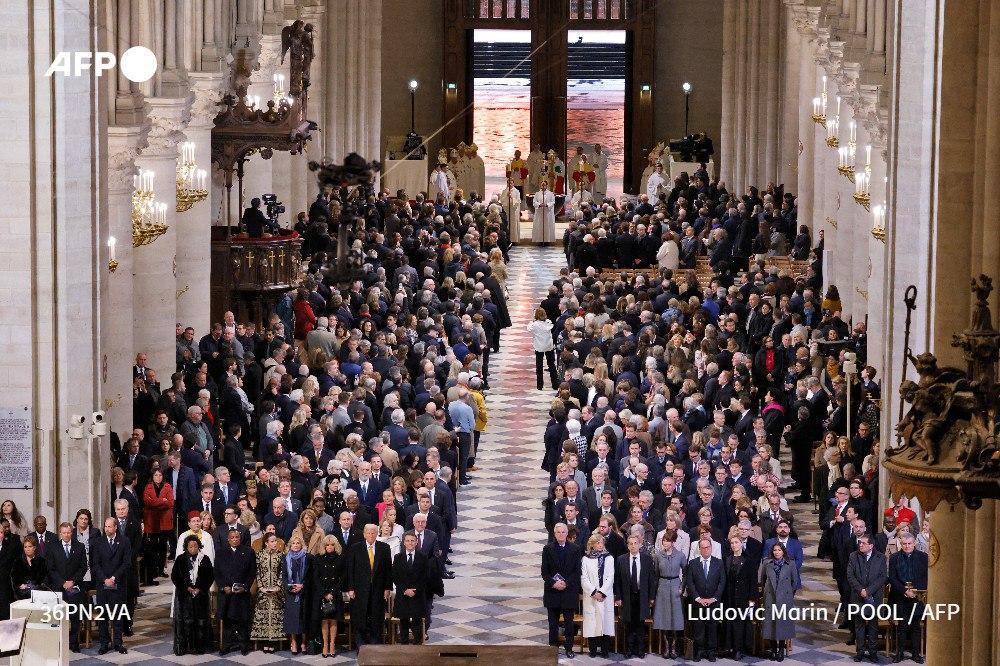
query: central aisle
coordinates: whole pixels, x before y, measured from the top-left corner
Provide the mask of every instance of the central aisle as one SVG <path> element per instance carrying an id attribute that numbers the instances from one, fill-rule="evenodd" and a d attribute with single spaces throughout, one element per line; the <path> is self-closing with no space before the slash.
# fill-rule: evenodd
<path id="1" fill-rule="evenodd" d="M 552 392 L 535 390 L 534 353 L 526 327 L 566 259 L 560 248 L 518 247 L 512 249 L 508 266 L 508 305 L 513 325 L 502 334 L 501 351 L 490 359 L 491 390 L 486 393 L 489 416 L 487 431 L 482 435 L 476 464 L 481 470 L 471 473 L 473 483 L 459 491 L 459 527 L 453 539 L 455 579 L 446 581 L 446 597 L 436 600 L 430 635 L 431 642 L 490 644 L 505 643 L 547 643 L 546 615 L 541 603 L 542 588 L 539 570 L 542 548 L 546 540 L 541 502 L 547 490 L 548 476 L 540 467 L 543 454 L 543 435 Z"/>

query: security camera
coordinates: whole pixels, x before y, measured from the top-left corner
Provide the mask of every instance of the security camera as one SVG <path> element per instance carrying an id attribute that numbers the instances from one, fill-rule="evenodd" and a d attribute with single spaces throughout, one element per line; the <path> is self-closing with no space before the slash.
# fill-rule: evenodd
<path id="1" fill-rule="evenodd" d="M 82 440 L 84 437 L 84 430 L 85 416 L 76 414 L 73 414 L 70 418 L 70 424 L 68 429 L 68 433 L 71 439 L 78 440 Z"/>
<path id="2" fill-rule="evenodd" d="M 106 415 L 104 411 L 96 411 L 92 413 L 92 434 L 96 437 L 104 436 L 108 434 L 108 427 L 106 419 Z"/>

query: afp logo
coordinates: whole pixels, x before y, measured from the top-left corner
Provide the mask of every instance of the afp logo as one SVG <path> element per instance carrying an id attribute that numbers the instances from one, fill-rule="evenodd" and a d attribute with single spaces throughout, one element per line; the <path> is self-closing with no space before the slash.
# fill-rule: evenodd
<path id="1" fill-rule="evenodd" d="M 57 73 L 65 76 L 80 77 L 86 70 L 94 69 L 96 76 L 101 77 L 103 72 L 114 68 L 116 64 L 116 57 L 114 53 L 106 52 L 59 52 L 46 71 L 45 76 L 50 77 Z M 135 46 L 126 50 L 118 63 L 124 77 L 133 82 L 141 83 L 150 79 L 156 73 L 157 63 L 155 54 L 149 49 L 143 46 Z"/>

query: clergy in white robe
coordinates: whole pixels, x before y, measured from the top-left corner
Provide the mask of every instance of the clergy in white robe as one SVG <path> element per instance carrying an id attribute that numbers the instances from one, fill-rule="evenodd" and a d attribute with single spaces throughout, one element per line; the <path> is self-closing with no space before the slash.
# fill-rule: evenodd
<path id="1" fill-rule="evenodd" d="M 513 178 L 508 177 L 506 186 L 498 195 L 497 201 L 503 210 L 507 218 L 509 225 L 509 238 L 511 243 L 516 243 L 520 241 L 520 225 L 521 203 L 521 195 L 513 181 Z"/>
<path id="2" fill-rule="evenodd" d="M 602 203 L 607 193 L 607 171 L 609 164 L 608 154 L 603 151 L 601 144 L 595 144 L 592 159 L 593 166 L 596 172 L 595 179 L 592 189 L 594 200 Z"/>
<path id="3" fill-rule="evenodd" d="M 484 160 L 478 154 L 478 149 L 477 145 L 473 143 L 467 147 L 466 158 L 467 182 L 466 197 L 472 192 L 475 192 L 481 199 L 485 197 L 486 177 Z"/>
<path id="4" fill-rule="evenodd" d="M 451 149 L 449 156 L 449 160 L 448 169 L 452 172 L 456 186 L 452 190 L 452 199 L 455 194 L 455 190 L 461 189 L 464 196 L 468 194 L 468 190 L 465 186 L 466 182 L 466 162 L 464 157 L 464 153 L 460 153 L 457 149 Z"/>
<path id="5" fill-rule="evenodd" d="M 590 192 L 585 188 L 583 183 L 574 183 L 575 189 L 572 195 L 567 201 L 567 207 L 573 212 L 581 211 L 584 204 L 592 204 L 594 199 Z"/>
<path id="6" fill-rule="evenodd" d="M 545 161 L 545 157 L 541 150 L 540 146 L 536 146 L 529 154 L 526 160 L 526 164 L 528 171 L 528 176 L 525 185 L 525 192 L 530 195 L 536 192 L 540 187 L 539 183 L 542 177 L 543 165 Z"/>
<path id="7" fill-rule="evenodd" d="M 664 145 L 660 143 L 647 155 L 648 165 L 644 170 L 641 178 L 640 191 L 645 191 L 648 184 L 648 180 L 654 171 L 656 165 L 660 160 L 664 150 Z"/>
<path id="8" fill-rule="evenodd" d="M 429 180 L 428 189 L 428 201 L 435 202 L 439 193 L 443 194 L 446 201 L 450 199 L 451 193 L 451 187 L 448 176 L 447 168 L 445 164 L 440 164 L 432 172 Z"/>
<path id="9" fill-rule="evenodd" d="M 551 243 L 555 241 L 555 196 L 549 188 L 547 180 L 542 180 L 540 190 L 533 195 L 534 210 L 532 240 L 536 243 Z"/>
<path id="10" fill-rule="evenodd" d="M 646 188 L 646 193 L 651 204 L 655 206 L 658 201 L 659 194 L 667 190 L 666 184 L 666 180 L 663 175 L 663 165 L 658 163 L 653 173 L 649 177 Z"/>

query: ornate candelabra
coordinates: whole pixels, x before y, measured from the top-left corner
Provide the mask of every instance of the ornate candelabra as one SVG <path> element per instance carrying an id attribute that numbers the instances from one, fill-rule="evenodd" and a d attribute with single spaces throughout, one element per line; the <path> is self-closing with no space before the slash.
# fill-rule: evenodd
<path id="1" fill-rule="evenodd" d="M 828 98 L 827 95 L 827 76 L 822 76 L 822 91 L 818 97 L 813 98 L 813 105 L 812 120 L 816 123 L 825 127 L 827 119 L 826 115 Z"/>
<path id="2" fill-rule="evenodd" d="M 870 160 L 871 150 L 871 145 L 866 145 L 866 163 L 863 171 L 859 171 L 855 172 L 855 191 L 853 195 L 855 202 L 863 206 L 866 210 L 870 210 L 870 193 L 869 188 L 871 176 L 871 164 Z"/>
<path id="3" fill-rule="evenodd" d="M 167 231 L 166 218 L 166 204 L 154 201 L 155 193 L 153 189 L 154 172 L 150 171 L 141 171 L 138 175 L 133 177 L 134 189 L 131 199 L 131 215 L 133 248 L 150 244 Z"/>
<path id="4" fill-rule="evenodd" d="M 885 225 L 886 211 L 886 207 L 883 205 L 876 205 L 871 210 L 873 218 L 873 226 L 871 232 L 873 237 L 883 243 L 886 241 L 886 229 Z"/>
<path id="5" fill-rule="evenodd" d="M 838 95 L 835 99 L 836 107 L 836 113 L 826 124 L 827 135 L 826 138 L 826 143 L 828 147 L 835 148 L 839 148 L 839 139 L 838 135 L 839 131 L 839 122 L 841 99 Z"/>
<path id="6" fill-rule="evenodd" d="M 208 197 L 207 182 L 207 172 L 203 169 L 198 169 L 195 159 L 195 145 L 192 141 L 181 145 L 181 155 L 176 168 L 176 202 L 175 211 L 184 212 L 192 208 L 194 204 Z"/>
<path id="7" fill-rule="evenodd" d="M 852 182 L 855 182 L 854 174 L 855 172 L 856 148 L 856 126 L 853 120 L 849 124 L 849 134 L 847 146 L 838 147 L 838 172 Z"/>

